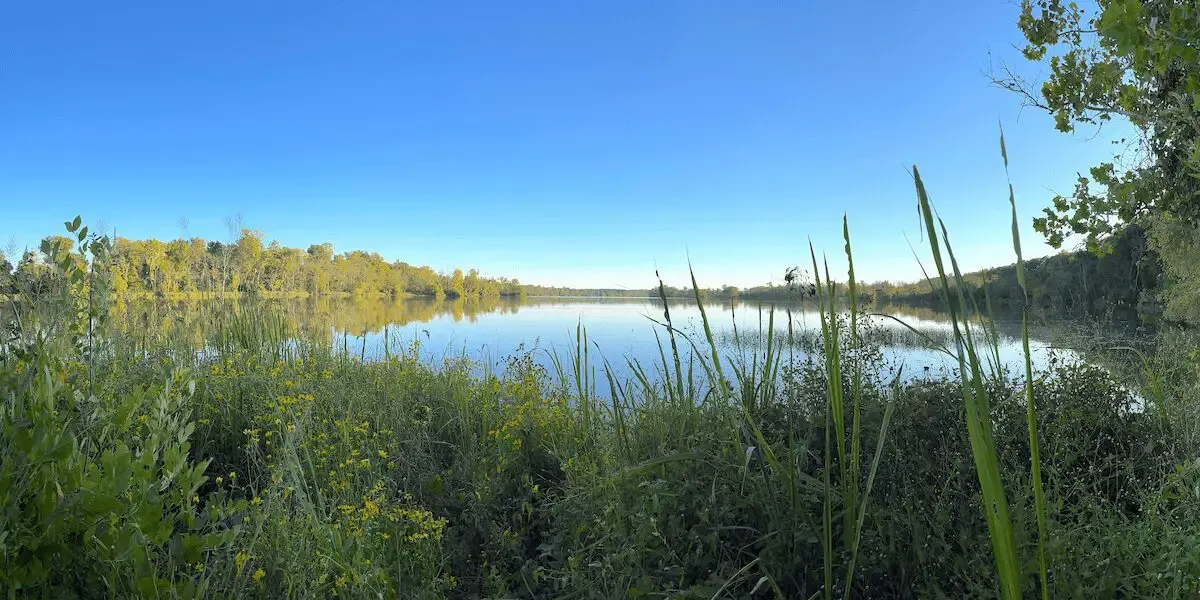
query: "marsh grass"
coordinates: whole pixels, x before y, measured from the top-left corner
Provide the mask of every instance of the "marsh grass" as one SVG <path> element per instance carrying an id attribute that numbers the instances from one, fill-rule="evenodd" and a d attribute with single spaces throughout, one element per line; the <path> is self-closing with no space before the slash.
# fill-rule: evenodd
<path id="1" fill-rule="evenodd" d="M 877 313 L 865 313 L 856 308 L 856 323 L 854 327 L 859 333 L 860 347 L 939 350 L 953 346 L 953 333 L 948 327 L 912 325 L 900 315 Z M 716 333 L 715 339 L 723 347 L 757 349 L 765 348 L 769 337 L 773 340 L 777 348 L 798 350 L 806 355 L 818 356 L 823 354 L 825 342 L 821 328 L 803 326 L 797 321 L 798 315 L 786 316 L 787 322 L 777 323 L 773 331 L 763 328 L 746 330 L 743 326 L 735 336 L 732 329 L 723 329 Z M 839 306 L 831 308 L 837 320 L 849 320 L 850 312 L 848 308 Z M 771 306 L 768 312 L 780 312 Z M 792 333 L 788 334 L 788 326 L 792 326 Z M 900 325 L 896 320 L 902 321 L 906 325 Z"/>
<path id="2" fill-rule="evenodd" d="M 209 316 L 202 353 L 178 333 L 114 339 L 114 351 L 96 357 L 26 335 L 11 337 L 1 358 L 0 493 L 6 509 L 0 522 L 0 590 L 10 596 L 62 597 L 102 588 L 113 597 L 682 598 L 858 598 L 1071 596 L 1188 598 L 1200 593 L 1200 469 L 1194 464 L 1194 405 L 1177 371 L 1145 375 L 1154 411 L 1132 411 L 1133 396 L 1109 373 L 1087 364 L 1057 365 L 1037 374 L 1029 358 L 1028 315 L 1023 319 L 1024 377 L 1012 380 L 997 369 L 999 332 L 983 307 L 961 294 L 961 274 L 947 235 L 915 167 L 913 179 L 938 291 L 952 310 L 948 336 L 895 322 L 898 329 L 955 360 L 953 378 L 912 380 L 880 369 L 880 340 L 857 298 L 850 224 L 842 221 L 847 283 L 841 286 L 810 244 L 819 334 L 808 339 L 791 308 L 764 308 L 755 327 L 738 323 L 733 354 L 713 329 L 695 272 L 690 277 L 703 328 L 692 335 L 677 328 L 661 281 L 662 318 L 651 318 L 659 349 L 651 361 L 606 357 L 580 321 L 570 350 L 540 367 L 531 348 L 494 369 L 451 354 L 432 366 L 419 347 L 385 335 L 383 355 L 369 360 L 365 335 L 307 339 L 280 319 L 252 308 Z M 1023 263 L 1011 190 L 1019 278 Z"/>

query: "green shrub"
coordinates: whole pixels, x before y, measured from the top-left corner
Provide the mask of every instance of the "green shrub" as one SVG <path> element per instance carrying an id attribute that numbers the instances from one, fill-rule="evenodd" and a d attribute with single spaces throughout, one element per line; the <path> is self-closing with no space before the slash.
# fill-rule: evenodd
<path id="1" fill-rule="evenodd" d="M 190 387 L 181 373 L 159 388 L 140 388 L 124 396 L 100 399 L 83 393 L 67 365 L 57 365 L 34 351 L 18 364 L 7 363 L 0 407 L 0 549 L 4 557 L 0 572 L 0 587 L 11 594 L 62 597 L 89 595 L 201 597 L 209 584 L 204 569 L 212 554 L 233 546 L 238 529 L 221 527 L 223 516 L 239 507 L 219 494 L 199 497 L 208 461 L 190 461 Z"/>

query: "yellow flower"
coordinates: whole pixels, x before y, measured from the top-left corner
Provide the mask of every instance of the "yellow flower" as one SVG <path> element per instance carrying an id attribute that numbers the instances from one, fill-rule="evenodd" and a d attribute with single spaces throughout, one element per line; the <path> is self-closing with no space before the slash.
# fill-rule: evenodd
<path id="1" fill-rule="evenodd" d="M 265 576 L 265 572 L 262 568 L 258 568 L 253 574 L 253 579 L 255 583 L 260 583 Z"/>
<path id="2" fill-rule="evenodd" d="M 382 450 L 378 450 L 378 456 L 383 459 L 387 459 L 389 454 L 385 451 L 381 449 Z"/>
<path id="3" fill-rule="evenodd" d="M 235 563 L 236 567 L 239 572 L 241 571 L 245 564 L 250 558 L 248 554 L 244 552 L 238 552 L 235 556 Z"/>
<path id="4" fill-rule="evenodd" d="M 251 502 L 252 505 L 257 506 L 261 505 L 262 501 L 261 497 L 255 496 Z"/>
<path id="5" fill-rule="evenodd" d="M 376 501 L 368 498 L 364 500 L 364 504 L 362 512 L 364 516 L 364 519 L 369 519 L 379 514 L 379 507 Z"/>

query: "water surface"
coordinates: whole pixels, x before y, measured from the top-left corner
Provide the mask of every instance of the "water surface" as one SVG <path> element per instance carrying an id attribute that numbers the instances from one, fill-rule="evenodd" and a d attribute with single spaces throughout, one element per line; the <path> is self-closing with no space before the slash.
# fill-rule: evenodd
<path id="1" fill-rule="evenodd" d="M 601 378 L 606 362 L 620 380 L 631 376 L 629 361 L 639 362 L 652 374 L 661 360 L 660 341 L 668 350 L 663 306 L 658 299 L 587 298 L 505 298 L 489 301 L 439 301 L 425 297 L 399 300 L 361 299 L 303 300 L 229 304 L 218 301 L 172 304 L 146 304 L 129 307 L 122 316 L 126 331 L 145 336 L 168 336 L 185 339 L 197 348 L 205 348 L 204 317 L 227 311 L 265 311 L 280 316 L 294 335 L 368 360 L 417 346 L 420 357 L 436 366 L 446 359 L 469 358 L 479 371 L 501 372 L 509 357 L 530 353 L 537 362 L 553 372 L 557 355 L 567 364 L 577 348 L 579 331 L 586 331 L 590 363 Z M 814 305 L 778 305 L 750 302 L 714 302 L 705 306 L 715 340 L 728 361 L 750 360 L 754 351 L 764 348 L 773 309 L 776 341 L 793 359 L 802 360 L 817 348 L 821 321 Z M 865 310 L 890 316 L 863 317 L 868 339 L 878 343 L 889 373 L 902 373 L 905 378 L 951 374 L 957 361 L 934 347 L 953 344 L 949 317 L 930 310 L 905 307 L 873 307 Z M 688 300 L 671 300 L 669 308 L 685 363 L 694 346 L 709 354 L 699 306 Z M 997 345 L 1000 366 L 1018 374 L 1024 370 L 1018 323 L 1002 319 L 996 321 Z M 1071 343 L 1036 335 L 1030 340 L 1035 368 L 1043 366 L 1054 356 L 1070 360 L 1079 358 Z"/>

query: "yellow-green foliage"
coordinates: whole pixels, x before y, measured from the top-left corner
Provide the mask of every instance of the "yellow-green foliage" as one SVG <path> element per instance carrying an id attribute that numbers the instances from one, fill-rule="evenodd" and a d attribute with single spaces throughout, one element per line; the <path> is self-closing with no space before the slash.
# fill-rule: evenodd
<path id="1" fill-rule="evenodd" d="M 573 365 L 578 380 L 553 382 L 530 353 L 514 356 L 500 374 L 485 374 L 464 358 L 427 365 L 416 348 L 367 363 L 325 344 L 308 344 L 270 333 L 278 316 L 246 314 L 229 320 L 228 342 L 196 354 L 168 341 L 89 335 L 102 308 L 83 300 L 93 262 L 63 261 L 71 282 L 62 309 L 38 313 L 38 329 L 9 329 L 0 350 L 0 591 L 9 597 L 456 598 L 812 598 L 1000 597 L 995 531 L 1004 531 L 1004 594 L 1061 597 L 1193 598 L 1200 594 L 1200 475 L 1195 464 L 1194 370 L 1167 370 L 1167 352 L 1144 361 L 1158 370 L 1117 377 L 1095 366 L 1058 362 L 1026 383 L 986 373 L 973 363 L 969 379 L 893 379 L 856 319 L 825 313 L 821 354 L 809 359 L 791 338 L 723 356 L 713 336 L 692 370 L 663 347 L 660 365 L 636 365 L 637 382 L 608 381 L 611 399 L 597 399 L 581 326 Z M 983 518 L 1002 494 L 1010 507 L 1002 528 Z M 992 477 L 981 482 L 978 454 L 985 449 Z M 1032 481 L 1031 459 L 1039 464 L 1045 502 Z M 969 329 L 986 353 L 987 324 Z M 1195 342 L 1176 339 L 1171 347 L 1188 358 Z M 1147 381 L 1145 398 L 1118 382 Z"/>
<path id="2" fill-rule="evenodd" d="M 206 494 L 202 504 L 198 493 L 206 483 L 207 461 L 189 461 L 191 388 L 180 370 L 158 386 L 137 387 L 119 397 L 91 396 L 80 390 L 84 371 L 78 363 L 58 363 L 35 351 L 6 361 L 0 393 L 0 502 L 3 510 L 0 520 L 0 587 L 12 595 L 44 595 L 65 597 L 86 591 L 100 595 L 201 597 L 210 584 L 202 566 L 234 546 L 239 529 L 219 526 L 221 520 L 245 510 L 245 501 L 232 501 L 221 491 Z"/>

